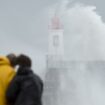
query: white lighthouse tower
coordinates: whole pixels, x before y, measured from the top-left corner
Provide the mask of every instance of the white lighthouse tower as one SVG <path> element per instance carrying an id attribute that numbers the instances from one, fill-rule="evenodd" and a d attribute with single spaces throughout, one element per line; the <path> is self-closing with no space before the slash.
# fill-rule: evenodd
<path id="1" fill-rule="evenodd" d="M 48 49 L 47 62 L 46 61 L 47 68 L 46 66 L 47 71 L 45 77 L 44 89 L 43 100 L 43 104 L 46 105 L 60 105 L 59 102 L 60 102 L 59 100 L 59 96 L 61 84 L 61 75 L 63 75 L 62 71 L 64 71 L 63 65 L 64 53 L 63 38 L 63 30 L 62 25 L 60 21 L 59 17 L 57 17 L 56 15 L 52 18 L 49 30 L 49 45 Z"/>
<path id="2" fill-rule="evenodd" d="M 58 16 L 55 15 L 52 19 L 49 30 L 49 41 L 48 56 L 49 58 L 55 61 L 56 60 L 62 60 L 64 56 L 64 47 L 63 43 L 64 45 L 63 40 L 63 30 L 61 22 Z"/>

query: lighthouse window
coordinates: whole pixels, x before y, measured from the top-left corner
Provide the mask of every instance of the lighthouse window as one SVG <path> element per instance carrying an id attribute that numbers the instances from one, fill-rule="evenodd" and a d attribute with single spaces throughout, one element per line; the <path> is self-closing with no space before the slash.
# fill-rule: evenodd
<path id="1" fill-rule="evenodd" d="M 53 44 L 56 48 L 59 44 L 59 36 L 58 35 L 54 35 L 53 40 Z"/>

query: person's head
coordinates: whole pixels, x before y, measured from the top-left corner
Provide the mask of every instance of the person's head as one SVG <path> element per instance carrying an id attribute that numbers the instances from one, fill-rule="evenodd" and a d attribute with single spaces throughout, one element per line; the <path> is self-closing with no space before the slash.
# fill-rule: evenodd
<path id="1" fill-rule="evenodd" d="M 27 56 L 23 54 L 19 54 L 21 55 L 17 56 L 17 62 L 19 66 L 26 67 L 31 67 L 32 63 L 31 59 Z"/>
<path id="2" fill-rule="evenodd" d="M 11 53 L 6 56 L 9 60 L 11 65 L 11 66 L 15 67 L 17 64 L 17 56 L 15 54 Z"/>

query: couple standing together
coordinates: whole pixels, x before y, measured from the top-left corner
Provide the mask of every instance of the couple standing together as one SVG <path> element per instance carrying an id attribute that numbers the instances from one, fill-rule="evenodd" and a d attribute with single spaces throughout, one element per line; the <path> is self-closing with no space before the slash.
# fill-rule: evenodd
<path id="1" fill-rule="evenodd" d="M 27 56 L 23 54 L 21 54 L 17 56 L 13 54 L 9 54 L 6 56 L 0 56 L 0 105 L 42 105 L 42 99 L 43 87 L 43 82 L 38 75 L 35 74 L 31 69 L 32 64 L 31 59 Z M 15 71 L 15 67 L 18 66 L 19 66 L 17 72 Z"/>

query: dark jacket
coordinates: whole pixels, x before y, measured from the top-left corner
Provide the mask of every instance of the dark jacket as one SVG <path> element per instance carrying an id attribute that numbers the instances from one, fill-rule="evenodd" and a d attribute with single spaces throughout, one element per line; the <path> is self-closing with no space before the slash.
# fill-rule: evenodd
<path id="1" fill-rule="evenodd" d="M 33 71 L 29 69 L 31 68 L 27 68 L 21 67 L 18 70 L 18 71 L 16 75 L 12 81 L 11 82 L 7 90 L 6 96 L 8 104 L 11 105 L 42 105 L 41 100 L 41 98 L 43 90 L 43 83 L 41 79 L 38 77 L 40 76 L 38 76 L 32 72 Z"/>

